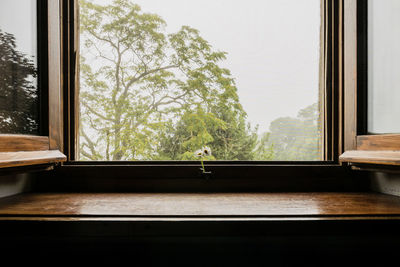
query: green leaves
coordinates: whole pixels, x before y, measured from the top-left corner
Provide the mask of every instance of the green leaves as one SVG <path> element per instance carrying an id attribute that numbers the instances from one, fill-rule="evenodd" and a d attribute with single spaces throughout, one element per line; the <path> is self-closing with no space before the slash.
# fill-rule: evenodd
<path id="1" fill-rule="evenodd" d="M 291 160 L 312 161 L 321 159 L 322 153 L 320 149 L 321 136 L 319 124 L 319 105 L 316 103 L 299 111 L 297 118 L 286 117 L 278 118 L 271 123 L 270 130 L 270 134 L 268 144 L 273 145 L 274 153 L 274 160 Z"/>
<path id="2" fill-rule="evenodd" d="M 84 160 L 197 160 L 192 152 L 207 145 L 213 149 L 213 154 L 204 160 L 285 160 L 312 159 L 316 157 L 315 148 L 319 134 L 316 122 L 319 116 L 315 106 L 302 110 L 297 118 L 281 118 L 271 123 L 271 132 L 258 137 L 256 129 L 246 122 L 246 114 L 239 100 L 234 79 L 229 70 L 221 67 L 221 62 L 227 58 L 227 52 L 216 51 L 208 41 L 202 38 L 199 31 L 189 26 L 182 26 L 177 33 L 165 33 L 166 23 L 159 15 L 143 12 L 140 7 L 129 0 L 114 0 L 111 4 L 103 6 L 88 0 L 80 0 L 81 36 L 80 95 L 80 115 L 81 119 L 80 136 L 80 157 Z"/>
<path id="3" fill-rule="evenodd" d="M 158 15 L 142 12 L 139 6 L 128 0 L 115 0 L 109 5 L 104 6 L 95 4 L 91 1 L 81 0 L 81 40 L 84 45 L 81 49 L 81 121 L 81 155 L 83 159 L 123 160 L 174 159 L 184 160 L 193 159 L 193 151 L 207 144 L 212 144 L 224 151 L 213 150 L 215 157 L 211 156 L 208 160 L 244 158 L 238 154 L 245 152 L 249 156 L 254 146 L 254 137 L 244 125 L 245 113 L 240 105 L 233 79 L 230 75 L 229 70 L 219 67 L 219 62 L 227 57 L 225 52 L 214 51 L 209 43 L 201 37 L 199 31 L 188 26 L 183 26 L 178 32 L 168 34 L 164 31 L 166 24 Z M 251 145 L 238 139 L 240 138 L 252 138 Z M 248 147 L 238 147 L 239 143 Z"/>
<path id="4" fill-rule="evenodd" d="M 39 113 L 38 89 L 36 80 L 37 74 L 36 66 L 32 58 L 19 51 L 17 47 L 14 35 L 0 30 L 0 119 L 0 127 L 1 133 L 18 134 L 33 134 L 37 135 L 39 130 Z"/>

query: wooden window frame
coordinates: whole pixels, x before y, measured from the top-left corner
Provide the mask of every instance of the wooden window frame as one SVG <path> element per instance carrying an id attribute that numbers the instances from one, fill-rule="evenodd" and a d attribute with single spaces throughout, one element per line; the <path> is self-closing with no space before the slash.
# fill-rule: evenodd
<path id="1" fill-rule="evenodd" d="M 400 134 L 368 134 L 367 129 L 367 88 L 368 84 L 367 79 L 367 66 L 368 62 L 367 53 L 368 44 L 367 33 L 368 35 L 367 26 L 368 12 L 367 1 L 357 0 L 345 0 L 344 22 L 344 50 L 345 56 L 344 61 L 345 74 L 344 78 L 345 96 L 344 102 L 345 114 L 345 147 L 344 152 L 340 157 L 340 162 L 349 164 L 356 169 L 389 168 L 400 165 Z"/>
<path id="2" fill-rule="evenodd" d="M 343 129 L 342 124 L 343 116 L 341 99 L 343 94 L 342 80 L 343 70 L 341 66 L 343 53 L 339 43 L 343 42 L 342 34 L 343 0 L 323 0 L 321 8 L 324 22 L 323 48 L 320 50 L 325 62 L 321 69 L 321 80 L 323 84 L 326 96 L 322 104 L 325 115 L 323 119 L 325 137 L 324 144 L 326 161 L 314 162 L 260 162 L 238 161 L 208 162 L 208 167 L 213 173 L 212 179 L 217 177 L 222 179 L 247 177 L 258 178 L 267 174 L 282 174 L 289 175 L 294 174 L 308 176 L 318 170 L 318 177 L 322 173 L 339 173 L 343 174 L 346 170 L 339 163 L 339 156 L 343 150 Z M 101 177 L 114 173 L 119 173 L 121 169 L 137 179 L 154 177 L 185 178 L 192 177 L 201 178 L 198 162 L 162 162 L 158 161 L 148 162 L 80 162 L 74 160 L 77 147 L 78 134 L 77 129 L 79 119 L 78 92 L 79 88 L 75 87 L 79 82 L 78 58 L 79 50 L 79 17 L 77 5 L 77 0 L 70 1 L 66 0 L 62 1 L 63 30 L 62 51 L 63 58 L 64 112 L 64 151 L 70 160 L 63 165 L 60 172 L 67 173 L 73 173 L 79 176 L 83 170 L 91 172 Z"/>
<path id="3" fill-rule="evenodd" d="M 146 162 L 76 162 L 74 156 L 77 150 L 78 103 L 78 89 L 75 85 L 79 84 L 78 56 L 79 38 L 78 30 L 79 20 L 77 5 L 77 0 L 60 0 L 61 12 L 60 11 L 62 37 L 61 41 L 62 69 L 61 83 L 63 87 L 62 102 L 63 106 L 61 118 L 52 118 L 57 122 L 62 121 L 63 132 L 55 134 L 57 142 L 69 159 L 53 172 L 37 181 L 37 187 L 44 191 L 48 190 L 73 191 L 79 190 L 96 191 L 154 191 L 158 192 L 167 191 L 186 192 L 199 191 L 294 191 L 359 190 L 366 187 L 365 178 L 362 174 L 354 174 L 340 164 L 339 156 L 344 150 L 344 131 L 343 86 L 344 82 L 343 53 L 343 22 L 344 0 L 323 0 L 321 8 L 324 22 L 323 35 L 321 54 L 324 59 L 324 64 L 321 68 L 321 82 L 327 95 L 323 102 L 324 114 L 325 156 L 329 161 L 317 162 L 273 162 L 239 161 L 207 162 L 207 168 L 212 172 L 212 176 L 203 176 L 200 171 L 200 166 L 198 162 L 162 162 L 158 161 Z"/>
<path id="4" fill-rule="evenodd" d="M 43 69 L 48 73 L 48 81 L 43 83 L 39 83 L 39 87 L 44 94 L 42 96 L 45 100 L 48 96 L 48 102 L 41 106 L 41 113 L 43 113 L 44 133 L 48 132 L 48 136 L 40 136 L 17 134 L 0 134 L 0 168 L 10 168 L 43 165 L 47 170 L 49 166 L 66 160 L 65 154 L 61 154 L 63 138 L 61 114 L 62 114 L 61 79 L 61 70 L 60 57 L 61 47 L 59 46 L 60 40 L 60 24 L 61 22 L 59 1 L 53 0 L 41 1 L 37 8 L 39 12 L 47 12 L 47 15 L 43 14 L 47 17 L 46 25 L 38 25 L 38 31 L 44 31 L 47 27 L 47 44 L 38 47 L 39 54 L 48 55 L 48 67 Z M 45 43 L 38 37 L 39 44 Z M 45 126 L 48 122 L 48 128 Z M 41 32 L 38 36 L 42 35 Z"/>

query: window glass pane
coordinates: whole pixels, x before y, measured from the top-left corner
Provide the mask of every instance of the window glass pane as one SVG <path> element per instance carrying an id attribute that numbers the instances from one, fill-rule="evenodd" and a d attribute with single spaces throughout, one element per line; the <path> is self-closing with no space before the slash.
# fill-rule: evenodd
<path id="1" fill-rule="evenodd" d="M 39 108 L 37 78 L 37 20 L 36 1 L 28 0 L 1 0 L 0 3 L 0 134 L 38 134 L 38 118 Z"/>
<path id="2" fill-rule="evenodd" d="M 399 118 L 400 112 L 400 28 L 400 15 L 400 1 L 396 0 L 387 0 L 383 1 L 373 0 L 369 0 L 368 3 L 368 131 L 371 133 L 400 133 L 400 122 Z"/>
<path id="3" fill-rule="evenodd" d="M 212 153 L 203 157 L 208 160 L 250 160 L 309 161 L 322 160 L 319 77 L 320 73 L 320 58 L 321 4 L 319 0 L 255 0 L 243 1 L 221 0 L 80 0 L 80 134 L 78 158 L 82 160 L 198 160 L 195 152 L 203 147 L 209 147 Z"/>

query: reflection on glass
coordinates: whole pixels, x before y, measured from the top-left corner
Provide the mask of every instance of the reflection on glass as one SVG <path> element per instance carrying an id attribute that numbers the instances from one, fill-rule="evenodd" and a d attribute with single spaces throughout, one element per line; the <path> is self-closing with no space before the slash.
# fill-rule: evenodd
<path id="1" fill-rule="evenodd" d="M 368 132 L 377 134 L 390 133 L 400 133 L 400 30 L 400 0 L 369 0 L 368 3 Z"/>
<path id="2" fill-rule="evenodd" d="M 322 159 L 319 89 L 321 6 L 320 0 L 255 0 L 242 1 L 221 0 L 80 0 L 80 147 L 79 160 L 199 160 L 195 152 L 204 147 L 211 148 L 211 155 L 206 155 L 206 160 L 272 160 L 309 161 Z"/>
<path id="3" fill-rule="evenodd" d="M 30 0 L 1 0 L 0 3 L 0 134 L 38 134 L 38 112 L 39 108 L 37 78 L 37 28 L 36 1 Z"/>

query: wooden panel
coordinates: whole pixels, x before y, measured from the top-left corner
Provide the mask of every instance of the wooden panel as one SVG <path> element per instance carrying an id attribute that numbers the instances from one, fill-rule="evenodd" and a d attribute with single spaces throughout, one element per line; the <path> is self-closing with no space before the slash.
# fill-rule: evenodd
<path id="1" fill-rule="evenodd" d="M 400 135 L 398 134 L 393 134 L 389 135 L 367 135 L 357 136 L 357 149 L 360 150 L 373 150 L 377 151 L 388 150 L 399 150 L 400 152 Z"/>
<path id="2" fill-rule="evenodd" d="M 357 0 L 345 0 L 344 3 L 344 151 L 356 149 L 357 121 Z"/>
<path id="3" fill-rule="evenodd" d="M 339 132 L 338 139 L 338 154 L 336 155 L 341 155 L 343 152 L 344 141 L 343 140 L 344 135 L 341 133 L 344 133 L 343 125 L 344 115 L 343 113 L 344 101 L 343 93 L 344 95 L 344 35 L 343 26 L 344 18 L 343 1 L 339 1 L 338 28 L 338 44 L 337 42 L 338 48 L 338 82 L 337 86 L 338 92 L 338 110 L 337 114 L 338 118 L 338 129 L 333 129 Z"/>
<path id="4" fill-rule="evenodd" d="M 49 138 L 46 136 L 41 136 L 19 135 L 0 135 L 0 152 L 7 152 L 28 151 L 32 151 L 49 150 Z"/>
<path id="5" fill-rule="evenodd" d="M 63 105 L 62 104 L 62 95 L 61 72 L 61 26 L 60 22 L 62 18 L 60 10 L 60 0 L 53 0 L 48 2 L 48 37 L 49 41 L 48 45 L 49 49 L 49 118 L 49 137 L 50 149 L 56 149 L 62 151 L 63 147 L 62 114 Z"/>
<path id="6" fill-rule="evenodd" d="M 329 143 L 327 139 L 327 114 L 326 110 L 327 110 L 326 104 L 327 104 L 326 98 L 327 93 L 326 90 L 327 86 L 326 75 L 327 54 L 326 51 L 327 35 L 326 33 L 327 29 L 326 16 L 327 18 L 326 12 L 327 8 L 326 7 L 326 1 L 321 1 L 321 5 L 320 9 L 321 15 L 320 40 L 320 50 L 319 73 L 319 88 L 320 114 L 319 123 L 321 126 L 321 144 L 323 144 L 321 152 L 321 156 L 324 160 L 329 158 L 328 153 L 328 148 Z"/>
<path id="7" fill-rule="evenodd" d="M 32 165 L 41 164 L 50 164 L 58 162 L 62 162 L 66 160 L 66 156 L 61 153 L 60 151 L 56 150 L 49 150 L 45 151 L 40 151 L 18 152 L 0 152 L 0 168 L 11 167 L 15 167 Z"/>
<path id="8" fill-rule="evenodd" d="M 80 44 L 80 26 L 79 1 L 75 0 L 74 5 L 74 42 L 75 64 L 74 68 L 75 74 L 74 87 L 74 104 L 73 111 L 74 121 L 73 119 L 74 125 L 73 134 L 74 138 L 72 156 L 70 153 L 70 158 L 77 159 L 80 152 L 79 149 L 80 140 L 79 142 L 80 134 L 79 136 L 80 106 L 79 96 L 80 88 L 80 50 L 79 52 Z"/>
<path id="9" fill-rule="evenodd" d="M 369 151 L 358 150 L 354 151 L 347 151 L 340 156 L 339 160 L 342 162 L 358 163 L 367 164 L 371 164 L 394 165 L 400 165 L 400 151 Z"/>
<path id="10" fill-rule="evenodd" d="M 144 193 L 111 193 L 107 194 L 101 193 L 90 194 L 86 193 L 29 193 L 5 198 L 0 200 L 0 216 L 7 216 L 140 216 L 245 216 L 306 216 L 371 216 L 400 215 L 400 197 L 371 193 L 243 193 L 215 193 L 205 194 L 160 193 L 156 194 Z"/>

